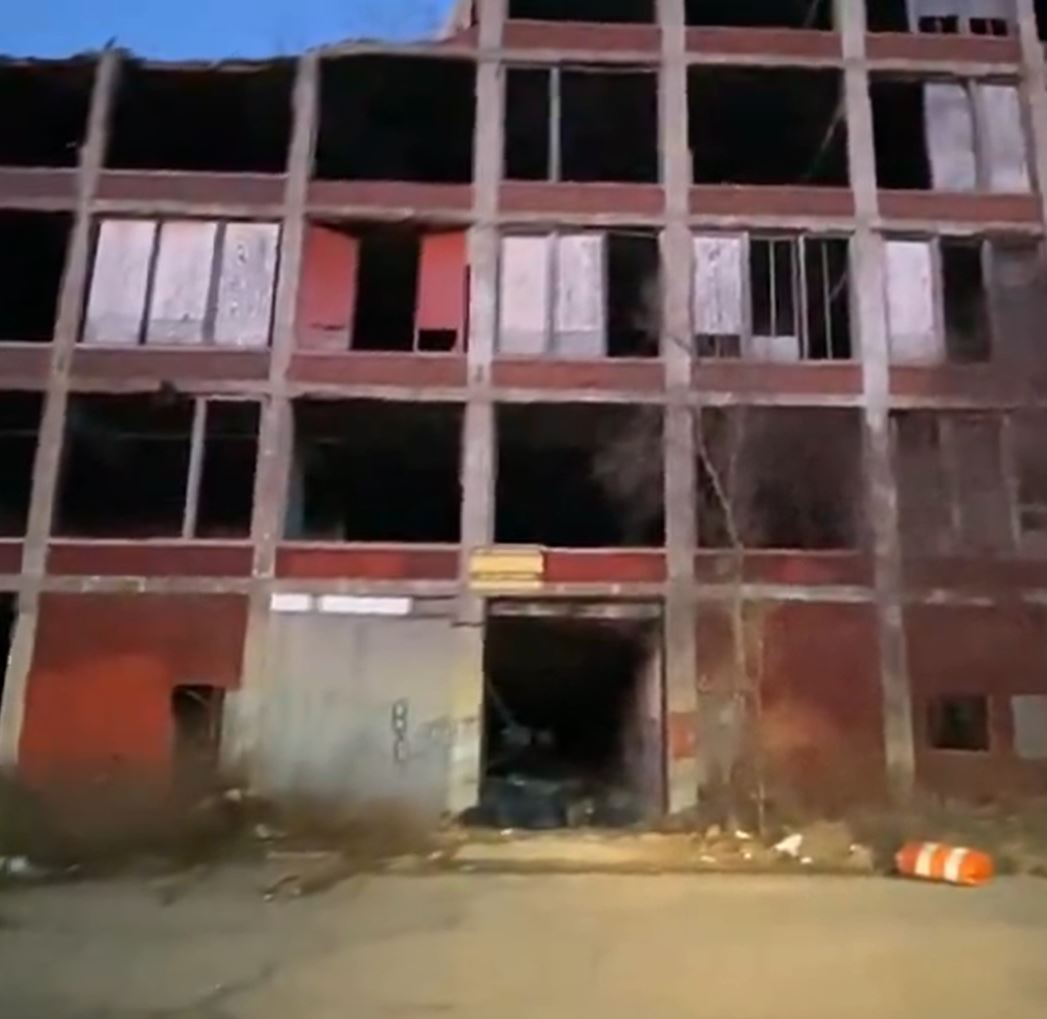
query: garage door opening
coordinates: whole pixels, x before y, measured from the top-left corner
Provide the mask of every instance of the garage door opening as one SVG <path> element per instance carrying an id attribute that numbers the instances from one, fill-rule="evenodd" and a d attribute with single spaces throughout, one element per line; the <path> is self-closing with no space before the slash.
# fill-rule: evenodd
<path id="1" fill-rule="evenodd" d="M 478 821 L 503 828 L 620 827 L 651 820 L 663 810 L 663 738 L 660 621 L 656 610 L 645 607 L 576 607 L 515 604 L 496 607 L 488 623 L 485 654 L 484 769 Z"/>

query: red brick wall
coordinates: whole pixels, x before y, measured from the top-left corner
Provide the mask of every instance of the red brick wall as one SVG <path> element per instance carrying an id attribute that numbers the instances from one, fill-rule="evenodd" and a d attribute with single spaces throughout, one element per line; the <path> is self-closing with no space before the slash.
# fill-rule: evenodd
<path id="1" fill-rule="evenodd" d="M 918 782 L 923 787 L 961 798 L 996 798 L 1047 791 L 1047 763 L 1022 760 L 1015 755 L 1010 697 L 1023 694 L 1047 694 L 1047 608 L 1003 604 L 995 607 L 921 605 L 906 610 L 910 679 L 913 689 Z M 928 746 L 926 703 L 934 695 L 988 694 L 990 701 L 990 748 L 989 752 L 935 750 Z"/>
<path id="2" fill-rule="evenodd" d="M 180 684 L 209 684 L 233 688 L 240 680 L 247 601 L 235 596 L 49 594 L 42 596 L 20 748 L 20 767 L 31 783 L 86 781 L 106 774 L 146 780 L 164 777 L 170 764 L 173 734 L 170 706 L 171 687 Z"/>

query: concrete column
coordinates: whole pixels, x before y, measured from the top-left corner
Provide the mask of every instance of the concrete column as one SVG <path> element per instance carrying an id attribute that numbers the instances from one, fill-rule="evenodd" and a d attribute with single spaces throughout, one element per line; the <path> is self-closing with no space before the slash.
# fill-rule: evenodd
<path id="1" fill-rule="evenodd" d="M 1023 64 L 1022 87 L 1026 113 L 1026 124 L 1029 140 L 1029 155 L 1033 178 L 1038 184 L 1042 213 L 1047 223 L 1047 68 L 1045 64 L 1044 44 L 1039 38 L 1034 0 L 1015 0 Z"/>
<path id="2" fill-rule="evenodd" d="M 224 768 L 250 770 L 250 757 L 259 732 L 264 705 L 271 582 L 275 574 L 276 555 L 283 533 L 293 447 L 293 416 L 287 389 L 287 376 L 295 344 L 295 329 L 305 230 L 305 212 L 318 124 L 319 92 L 319 56 L 314 51 L 299 58 L 294 93 L 294 124 L 288 160 L 280 250 L 280 270 L 275 297 L 268 394 L 262 409 L 251 534 L 254 549 L 253 582 L 249 603 L 241 689 L 226 699 L 222 754 Z"/>
<path id="3" fill-rule="evenodd" d="M 490 544 L 494 538 L 494 486 L 496 466 L 495 412 L 490 389 L 491 366 L 496 344 L 499 234 L 496 223 L 501 176 L 504 123 L 504 68 L 495 52 L 501 46 L 506 16 L 506 0 L 480 0 L 478 5 L 480 54 L 477 68 L 474 155 L 474 194 L 473 225 L 469 235 L 470 289 L 470 318 L 468 348 L 469 395 L 463 429 L 461 480 L 462 493 L 460 587 L 457 615 L 459 645 L 451 695 L 452 736 L 447 802 L 447 811 L 455 816 L 478 802 L 481 778 L 481 747 L 484 682 L 483 653 L 484 649 L 485 603 L 469 590 L 469 559 L 474 549 Z"/>
<path id="4" fill-rule="evenodd" d="M 670 394 L 664 422 L 664 443 L 666 546 L 669 579 L 665 612 L 665 672 L 666 682 L 668 810 L 673 814 L 696 806 L 700 775 L 696 753 L 698 716 L 694 555 L 697 543 L 694 427 L 690 403 L 692 366 L 691 308 L 692 243 L 689 222 L 689 196 L 692 172 L 688 139 L 687 77 L 684 0 L 659 0 L 659 18 L 662 31 L 662 60 L 660 80 L 660 147 L 667 218 L 661 240 L 663 283 L 662 354 Z"/>
<path id="5" fill-rule="evenodd" d="M 856 230 L 851 244 L 852 317 L 861 355 L 864 397 L 866 510 L 874 557 L 876 603 L 879 625 L 884 723 L 884 745 L 890 788 L 898 799 L 910 797 L 916 776 L 912 702 L 902 604 L 903 583 L 896 482 L 894 475 L 890 429 L 889 347 L 886 325 L 884 242 L 876 227 L 879 214 L 869 77 L 866 63 L 864 10 L 861 5 L 839 0 L 836 10 L 844 47 L 850 171 L 857 216 Z"/>
<path id="6" fill-rule="evenodd" d="M 20 596 L 7 669 L 3 701 L 0 705 L 0 769 L 17 765 L 29 673 L 31 669 L 41 582 L 46 569 L 46 559 L 59 477 L 72 358 L 79 335 L 82 309 L 85 301 L 91 251 L 91 212 L 107 146 L 110 116 L 120 57 L 118 51 L 106 50 L 98 62 L 85 137 L 79 156 L 76 210 L 71 232 L 51 351 L 51 363 L 34 464 L 33 483 L 21 571 L 26 581 Z"/>

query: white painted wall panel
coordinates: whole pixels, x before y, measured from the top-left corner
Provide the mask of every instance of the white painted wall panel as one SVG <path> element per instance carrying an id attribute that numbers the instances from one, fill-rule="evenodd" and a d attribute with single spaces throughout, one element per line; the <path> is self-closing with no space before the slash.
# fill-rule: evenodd
<path id="1" fill-rule="evenodd" d="M 744 353 L 745 357 L 752 360 L 760 360 L 783 363 L 800 361 L 800 341 L 798 336 L 792 335 L 759 336 L 754 335 L 748 339 Z"/>
<path id="2" fill-rule="evenodd" d="M 603 357 L 606 352 L 605 235 L 598 233 L 560 236 L 557 241 L 556 272 L 555 352 L 560 357 L 581 359 Z"/>
<path id="3" fill-rule="evenodd" d="M 1047 696 L 1037 695 L 1027 695 L 1012 697 L 1012 708 L 1014 727 L 1014 748 L 1017 755 L 1021 758 L 1029 760 L 1047 760 Z"/>
<path id="4" fill-rule="evenodd" d="M 137 345 L 141 338 L 150 268 L 157 227 L 153 220 L 106 220 L 101 225 L 95 257 L 83 339 L 84 343 L 104 345 Z"/>
<path id="5" fill-rule="evenodd" d="M 150 344 L 198 344 L 203 342 L 215 251 L 217 228 L 216 222 L 175 221 L 163 223 L 160 228 L 159 245 L 146 340 Z"/>
<path id="6" fill-rule="evenodd" d="M 694 237 L 695 272 L 694 287 L 694 332 L 699 335 L 739 335 L 744 332 L 743 303 L 744 299 L 743 278 L 745 252 L 744 239 L 739 236 L 704 235 Z"/>
<path id="7" fill-rule="evenodd" d="M 970 191 L 977 187 L 973 113 L 968 93 L 964 87 L 947 83 L 934 82 L 925 85 L 925 121 L 933 187 L 938 190 L 955 191 Z"/>
<path id="8" fill-rule="evenodd" d="M 215 329 L 215 342 L 225 346 L 256 348 L 268 346 L 270 336 L 280 229 L 276 224 L 229 223 L 225 230 Z"/>
<path id="9" fill-rule="evenodd" d="M 888 328 L 892 360 L 902 363 L 934 363 L 944 360 L 943 344 L 935 328 L 933 250 L 929 241 L 892 240 L 885 243 Z"/>
<path id="10" fill-rule="evenodd" d="M 502 238 L 501 255 L 499 317 L 499 349 L 505 354 L 526 356 L 539 355 L 547 351 L 550 308 L 551 238 L 538 236 L 511 236 Z"/>
<path id="11" fill-rule="evenodd" d="M 1006 193 L 1024 193 L 1031 189 L 1026 141 L 1018 88 L 1007 85 L 980 85 L 977 90 L 985 142 L 985 155 L 988 166 L 988 184 L 991 191 Z"/>

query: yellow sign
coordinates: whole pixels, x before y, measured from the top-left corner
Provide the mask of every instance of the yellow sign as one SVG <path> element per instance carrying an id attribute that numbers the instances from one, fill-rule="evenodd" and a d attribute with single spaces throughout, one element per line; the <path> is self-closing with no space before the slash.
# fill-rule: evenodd
<path id="1" fill-rule="evenodd" d="M 496 548 L 476 549 L 470 556 L 470 586 L 475 591 L 533 591 L 541 589 L 544 581 L 545 567 L 545 554 L 541 548 L 505 546 Z"/>

